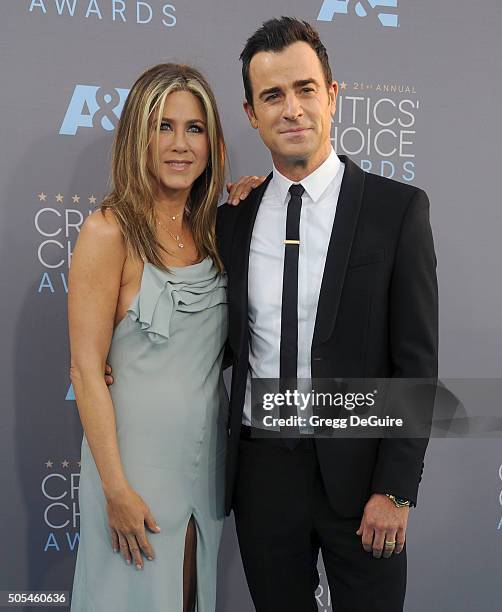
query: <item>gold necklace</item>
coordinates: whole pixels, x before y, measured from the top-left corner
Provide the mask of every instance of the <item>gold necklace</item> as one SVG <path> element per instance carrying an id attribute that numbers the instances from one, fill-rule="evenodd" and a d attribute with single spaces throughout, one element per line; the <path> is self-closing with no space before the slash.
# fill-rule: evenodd
<path id="1" fill-rule="evenodd" d="M 184 247 L 184 240 L 182 234 L 175 234 L 172 232 L 157 219 L 157 224 L 163 229 L 176 241 L 178 248 L 183 249 Z"/>

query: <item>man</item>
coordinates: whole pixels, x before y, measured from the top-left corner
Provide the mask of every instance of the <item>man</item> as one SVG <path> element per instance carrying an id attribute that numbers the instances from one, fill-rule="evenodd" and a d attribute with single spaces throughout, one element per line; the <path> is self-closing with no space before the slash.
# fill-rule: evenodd
<path id="1" fill-rule="evenodd" d="M 331 119 L 335 112 L 338 84 L 333 81 L 326 50 L 310 24 L 285 17 L 268 21 L 250 37 L 241 55 L 247 117 L 273 156 L 273 173 L 238 207 L 223 205 L 218 210 L 217 235 L 229 282 L 229 344 L 233 354 L 233 365 L 227 470 L 226 511 L 234 510 L 240 548 L 251 595 L 258 612 L 316 612 L 317 558 L 321 549 L 336 612 L 402 611 L 406 581 L 405 535 L 410 504 L 415 506 L 427 439 L 301 439 L 290 445 L 279 439 L 255 437 L 251 428 L 251 378 L 405 377 L 437 377 L 437 299 L 436 262 L 428 214 L 428 198 L 422 190 L 361 171 L 348 157 L 335 155 L 330 142 Z"/>

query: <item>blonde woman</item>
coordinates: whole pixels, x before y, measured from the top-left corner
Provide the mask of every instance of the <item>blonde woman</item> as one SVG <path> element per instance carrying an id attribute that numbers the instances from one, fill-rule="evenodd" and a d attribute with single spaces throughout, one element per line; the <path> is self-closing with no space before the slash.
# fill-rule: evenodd
<path id="1" fill-rule="evenodd" d="M 227 399 L 220 370 L 227 333 L 226 280 L 216 248 L 215 225 L 217 202 L 224 185 L 225 143 L 214 97 L 204 77 L 192 67 L 161 63 L 142 74 L 131 88 L 117 128 L 112 157 L 112 191 L 83 225 L 73 256 L 69 282 L 69 324 L 71 351 L 71 376 L 83 429 L 80 487 L 81 534 L 73 587 L 72 612 L 119 611 L 179 612 L 193 610 L 196 602 L 198 612 L 215 612 L 217 556 L 224 516 L 223 505 Z M 114 384 L 108 388 L 103 377 L 106 359 L 113 368 Z"/>

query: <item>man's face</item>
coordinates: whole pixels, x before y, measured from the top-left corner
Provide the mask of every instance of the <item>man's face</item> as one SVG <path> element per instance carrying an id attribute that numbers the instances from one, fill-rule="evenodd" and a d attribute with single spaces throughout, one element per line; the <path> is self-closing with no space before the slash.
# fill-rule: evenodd
<path id="1" fill-rule="evenodd" d="M 270 150 L 276 165 L 286 167 L 299 163 L 311 169 L 317 168 L 328 155 L 330 150 L 331 118 L 336 109 L 336 97 L 339 86 L 334 82 L 327 88 L 321 64 L 314 50 L 306 42 L 296 42 L 279 52 L 259 52 L 251 59 L 249 72 L 253 95 L 253 107 L 245 102 L 244 107 L 252 126 L 258 130 L 263 141 Z"/>

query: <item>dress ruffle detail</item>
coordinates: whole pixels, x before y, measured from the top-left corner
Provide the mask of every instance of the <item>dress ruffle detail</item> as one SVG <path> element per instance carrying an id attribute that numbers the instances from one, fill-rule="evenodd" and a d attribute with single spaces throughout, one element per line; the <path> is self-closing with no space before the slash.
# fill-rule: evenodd
<path id="1" fill-rule="evenodd" d="M 174 312 L 196 312 L 227 302 L 226 288 L 227 284 L 226 274 L 220 275 L 211 258 L 207 257 L 197 264 L 181 268 L 171 268 L 171 272 L 164 271 L 145 261 L 141 284 L 141 289 L 127 312 L 134 321 L 139 321 L 141 328 L 153 343 L 162 343 L 167 341 L 171 334 L 171 323 Z"/>

